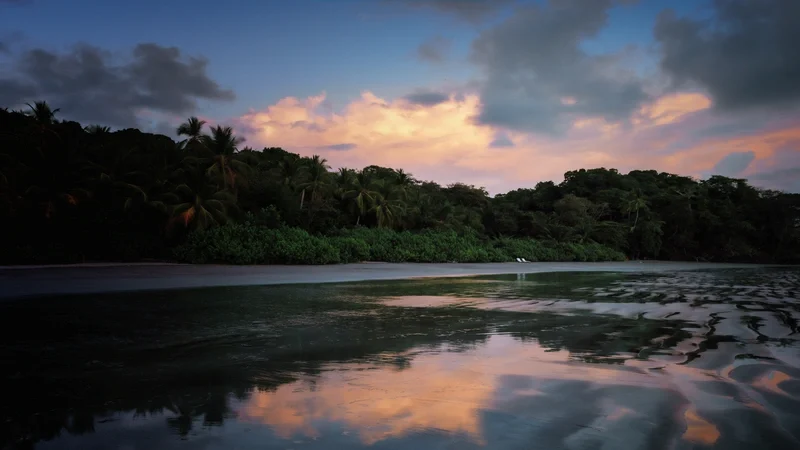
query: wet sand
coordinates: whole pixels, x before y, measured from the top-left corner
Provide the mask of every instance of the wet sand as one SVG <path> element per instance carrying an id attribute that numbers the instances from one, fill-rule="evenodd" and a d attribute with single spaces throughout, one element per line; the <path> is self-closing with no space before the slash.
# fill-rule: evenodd
<path id="1" fill-rule="evenodd" d="M 800 304 L 800 272 L 797 268 L 682 271 L 675 268 L 706 268 L 710 265 L 651 264 L 644 271 L 634 265 L 589 265 L 618 272 L 513 274 L 463 278 L 434 278 L 370 282 L 162 291 L 49 298 L 0 304 L 0 398 L 9 399 L 0 410 L 0 448 L 71 449 L 198 449 L 219 448 L 262 449 L 514 449 L 529 448 L 651 450 L 797 450 L 800 446 Z M 588 266 L 540 264 L 533 267 L 545 271 Z"/>
<path id="2" fill-rule="evenodd" d="M 158 263 L 128 264 L 87 264 L 81 265 L 0 267 L 0 299 L 62 294 L 75 294 L 210 287 L 343 282 L 398 279 L 424 277 L 443 277 L 500 274 L 587 271 L 628 272 L 667 272 L 687 270 L 766 267 L 752 264 L 697 263 L 685 262 L 634 261 L 601 263 L 549 263 L 430 264 L 410 263 L 368 263 L 322 266 L 245 266 L 162 264 Z"/>

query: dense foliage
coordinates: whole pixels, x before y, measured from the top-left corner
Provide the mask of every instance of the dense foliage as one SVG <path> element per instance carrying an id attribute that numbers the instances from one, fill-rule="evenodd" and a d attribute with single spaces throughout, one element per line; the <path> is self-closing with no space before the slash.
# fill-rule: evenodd
<path id="1" fill-rule="evenodd" d="M 233 224 L 192 233 L 186 243 L 176 249 L 175 254 L 180 260 L 196 263 L 221 262 L 240 264 L 325 264 L 367 261 L 407 262 L 506 262 L 522 256 L 531 261 L 616 261 L 625 259 L 625 254 L 596 243 L 562 243 L 513 238 L 482 239 L 475 233 L 458 234 L 453 231 L 426 230 L 416 233 L 405 231 L 399 232 L 383 228 L 342 230 L 327 236 L 314 236 L 299 228 L 270 229 L 247 222 L 243 224 Z"/>
<path id="2" fill-rule="evenodd" d="M 0 111 L 0 264 L 43 263 L 106 260 L 175 259 L 192 262 L 265 263 L 331 263 L 367 260 L 396 261 L 508 261 L 516 257 L 544 261 L 589 261 L 634 258 L 723 261 L 797 262 L 800 254 L 800 195 L 753 188 L 744 180 L 715 176 L 705 181 L 654 171 L 634 171 L 624 175 L 613 169 L 583 169 L 566 173 L 563 183 L 539 182 L 536 186 L 490 197 L 484 189 L 460 183 L 447 186 L 417 180 L 402 170 L 373 166 L 358 170 L 343 168 L 333 172 L 321 156 L 301 157 L 278 148 L 244 149 L 230 127 L 211 127 L 206 135 L 204 122 L 192 117 L 177 130 L 183 141 L 130 129 L 112 132 L 106 127 L 57 120 L 47 103 L 37 101 L 28 112 Z"/>

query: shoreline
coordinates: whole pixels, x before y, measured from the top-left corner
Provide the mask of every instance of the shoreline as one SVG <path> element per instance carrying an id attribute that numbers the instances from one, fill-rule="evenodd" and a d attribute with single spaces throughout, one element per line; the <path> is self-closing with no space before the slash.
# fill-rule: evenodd
<path id="1" fill-rule="evenodd" d="M 6 270 L 26 270 L 60 268 L 98 268 L 103 267 L 156 266 L 194 265 L 194 264 L 170 262 L 159 262 L 155 261 L 153 262 L 102 262 L 80 263 L 45 264 L 17 265 L 0 265 L 0 272 Z"/>
<path id="2" fill-rule="evenodd" d="M 311 266 L 268 265 L 264 266 L 199 265 L 166 263 L 139 263 L 117 264 L 110 263 L 71 265 L 0 267 L 0 301 L 34 297 L 66 295 L 233 286 L 264 286 L 271 285 L 349 282 L 486 275 L 581 271 L 588 272 L 655 272 L 714 269 L 781 267 L 780 265 L 645 261 L 584 263 L 579 262 L 483 263 L 479 264 L 461 263 L 365 263 Z"/>

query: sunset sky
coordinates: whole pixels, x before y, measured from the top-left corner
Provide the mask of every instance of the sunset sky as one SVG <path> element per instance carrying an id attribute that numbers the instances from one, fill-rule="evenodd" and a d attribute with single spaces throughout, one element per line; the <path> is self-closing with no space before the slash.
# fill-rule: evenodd
<path id="1" fill-rule="evenodd" d="M 486 187 L 493 194 L 547 180 L 562 181 L 564 171 L 581 168 L 653 169 L 703 178 L 713 174 L 747 178 L 755 185 L 800 192 L 800 46 L 800 1 L 788 0 L 233 0 L 226 2 L 196 1 L 0 0 L 0 105 L 15 108 L 40 98 L 61 109 L 59 117 L 120 128 L 135 126 L 173 136 L 175 126 L 190 115 L 233 126 L 251 147 L 276 146 L 305 155 L 322 154 L 333 167 L 359 168 L 372 164 L 404 169 L 419 178 L 446 184 L 459 181 Z"/>

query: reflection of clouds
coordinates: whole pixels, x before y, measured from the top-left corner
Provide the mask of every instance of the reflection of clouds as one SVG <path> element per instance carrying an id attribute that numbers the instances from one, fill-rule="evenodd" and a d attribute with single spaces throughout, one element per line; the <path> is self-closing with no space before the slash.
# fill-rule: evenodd
<path id="1" fill-rule="evenodd" d="M 492 334 L 483 345 L 455 353 L 446 343 L 434 349 L 400 355 L 412 362 L 404 371 L 383 363 L 340 363 L 328 365 L 314 382 L 298 381 L 278 387 L 275 391 L 255 393 L 240 409 L 239 420 L 267 424 L 279 438 L 329 438 L 330 424 L 340 425 L 345 433 L 352 433 L 366 446 L 391 439 L 411 439 L 428 432 L 495 448 L 536 441 L 544 448 L 582 448 L 592 442 L 601 448 L 666 448 L 681 441 L 688 445 L 720 446 L 761 443 L 760 428 L 770 427 L 772 438 L 791 443 L 791 438 L 775 426 L 776 412 L 770 404 L 746 394 L 755 388 L 784 393 L 779 385 L 794 378 L 779 370 L 762 371 L 748 381 L 728 378 L 734 365 L 743 368 L 741 360 L 711 369 L 680 365 L 631 360 L 624 365 L 588 364 L 572 361 L 568 351 L 550 351 L 531 341 L 523 342 L 507 334 Z"/>
<path id="2" fill-rule="evenodd" d="M 281 386 L 276 391 L 256 393 L 241 413 L 241 419 L 261 421 L 272 427 L 279 436 L 288 438 L 299 433 L 312 437 L 319 435 L 315 423 L 322 420 L 340 422 L 348 428 L 355 429 L 366 445 L 391 437 L 397 437 L 421 430 L 436 429 L 455 434 L 463 433 L 480 442 L 477 411 L 489 403 L 494 384 L 491 375 L 472 370 L 454 358 L 442 358 L 430 355 L 416 357 L 410 368 L 401 371 L 391 370 L 378 370 L 366 364 L 348 364 L 323 374 L 318 382 L 316 391 L 310 390 L 307 384 L 301 381 Z"/>
<path id="3" fill-rule="evenodd" d="M 529 293 L 518 280 L 510 291 L 504 283 L 474 280 L 464 281 L 463 291 L 448 284 L 443 295 L 421 290 L 399 297 L 390 292 L 374 293 L 385 307 L 450 307 L 518 313 L 512 321 L 499 325 L 472 346 L 459 345 L 459 334 L 440 329 L 446 343 L 400 354 L 410 365 L 400 372 L 389 363 L 397 359 L 391 352 L 372 359 L 372 363 L 341 363 L 324 367 L 313 393 L 307 383 L 298 382 L 258 394 L 242 407 L 241 420 L 267 423 L 282 438 L 295 438 L 300 435 L 330 439 L 330 430 L 340 427 L 366 445 L 395 442 L 413 447 L 419 436 L 434 434 L 492 448 L 524 448 L 532 442 L 539 448 L 638 448 L 757 448 L 768 440 L 776 448 L 800 448 L 799 404 L 794 394 L 800 375 L 795 345 L 776 345 L 791 339 L 789 327 L 773 313 L 778 310 L 794 318 L 786 296 L 794 282 L 769 286 L 769 298 L 755 295 L 752 287 L 765 282 L 737 279 L 735 285 L 715 285 L 701 273 L 660 276 L 622 285 L 620 291 L 587 290 L 593 302 L 555 301 L 557 294 L 543 295 L 544 284 L 536 284 Z M 602 349 L 623 360 L 622 364 L 587 364 L 574 356 L 585 349 L 588 356 Z M 699 327 L 684 335 L 658 334 L 673 329 L 640 317 L 656 318 L 671 317 L 670 323 L 695 323 Z M 758 317 L 759 331 L 773 340 L 763 343 L 742 317 Z M 574 317 L 570 321 L 542 319 L 555 310 Z M 614 316 L 597 316 L 597 312 L 627 318 L 613 326 Z M 647 298 L 625 296 L 635 289 Z M 723 318 L 709 327 L 709 317 Z M 657 352 L 641 353 L 647 346 Z M 594 293 L 608 294 L 594 299 Z"/>
<path id="4" fill-rule="evenodd" d="M 682 438 L 691 442 L 704 444 L 705 445 L 712 445 L 719 439 L 720 433 L 716 426 L 700 417 L 695 409 L 691 408 L 688 408 L 684 415 L 686 422 L 687 428 Z"/>
<path id="5" fill-rule="evenodd" d="M 767 373 L 756 379 L 753 383 L 753 387 L 760 388 L 781 395 L 789 395 L 779 385 L 784 382 L 792 379 L 790 376 L 783 372 L 776 370 Z"/>
<path id="6" fill-rule="evenodd" d="M 505 407 L 523 397 L 529 402 L 556 405 L 565 400 L 575 406 L 574 400 L 555 398 L 548 380 L 573 380 L 580 383 L 667 387 L 659 380 L 636 371 L 624 370 L 613 366 L 570 363 L 568 351 L 549 351 L 533 343 L 523 343 L 507 335 L 494 335 L 489 338 L 487 344 L 466 352 L 426 352 L 414 356 L 410 367 L 401 371 L 360 363 L 347 363 L 327 367 L 312 388 L 307 382 L 299 381 L 281 386 L 274 391 L 256 393 L 240 411 L 240 419 L 268 424 L 281 437 L 287 439 L 299 434 L 314 438 L 320 435 L 320 425 L 326 422 L 336 422 L 358 433 L 363 443 L 368 445 L 392 437 L 398 437 L 429 430 L 465 436 L 477 444 L 486 444 L 480 417 L 483 410 Z M 617 422 L 632 414 L 631 408 L 615 407 L 604 413 L 602 423 Z M 549 414 L 547 406 L 541 413 Z"/>

